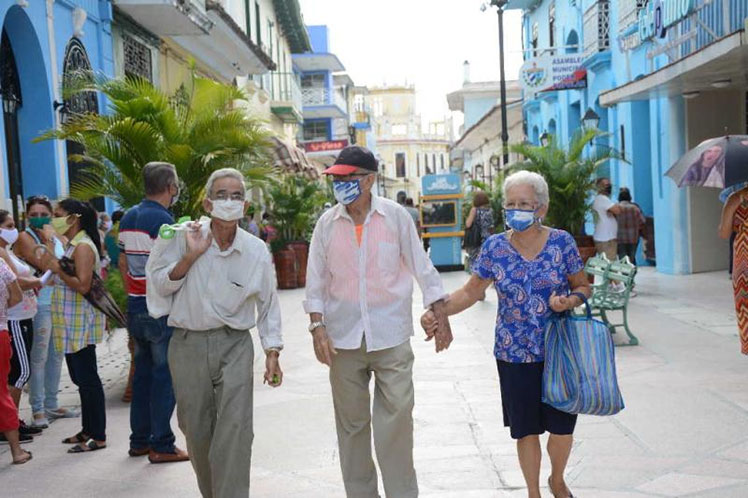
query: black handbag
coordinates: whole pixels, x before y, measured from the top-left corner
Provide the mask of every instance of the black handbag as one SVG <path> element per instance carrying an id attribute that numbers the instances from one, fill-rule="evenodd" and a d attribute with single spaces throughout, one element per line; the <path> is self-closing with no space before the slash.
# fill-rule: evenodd
<path id="1" fill-rule="evenodd" d="M 467 249 L 478 247 L 481 245 L 481 235 L 480 228 L 478 224 L 476 219 L 469 228 L 466 228 L 463 238 L 463 247 Z"/>

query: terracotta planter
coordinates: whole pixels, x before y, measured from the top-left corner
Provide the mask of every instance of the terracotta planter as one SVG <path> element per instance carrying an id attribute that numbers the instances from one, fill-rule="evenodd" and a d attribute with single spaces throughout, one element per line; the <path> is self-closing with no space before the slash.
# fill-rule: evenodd
<path id="1" fill-rule="evenodd" d="M 306 279 L 306 274 L 309 245 L 306 241 L 298 241 L 287 244 L 294 252 L 296 256 L 297 268 L 297 287 L 305 287 Z"/>
<path id="2" fill-rule="evenodd" d="M 584 264 L 591 258 L 596 255 L 596 250 L 594 244 L 594 239 L 591 237 L 593 236 L 585 235 L 574 236 L 574 237 L 578 247 L 580 255 Z M 591 284 L 594 280 L 594 276 L 589 275 L 588 279 Z"/>
<path id="3" fill-rule="evenodd" d="M 291 248 L 287 247 L 273 254 L 274 259 L 277 281 L 279 289 L 292 289 L 297 287 L 297 267 L 296 254 Z"/>

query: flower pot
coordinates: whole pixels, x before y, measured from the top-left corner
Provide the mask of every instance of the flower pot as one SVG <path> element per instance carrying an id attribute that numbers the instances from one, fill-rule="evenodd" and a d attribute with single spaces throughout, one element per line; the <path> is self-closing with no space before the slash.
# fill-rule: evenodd
<path id="1" fill-rule="evenodd" d="M 297 267 L 296 254 L 291 248 L 287 247 L 273 254 L 275 266 L 278 288 L 281 289 L 292 289 L 297 287 Z"/>
<path id="2" fill-rule="evenodd" d="M 579 236 L 574 236 L 580 255 L 584 264 L 591 258 L 596 255 L 596 251 L 593 237 L 588 235 L 577 235 Z M 594 276 L 589 275 L 588 279 L 591 284 L 594 280 Z"/>
<path id="3" fill-rule="evenodd" d="M 297 268 L 297 287 L 305 287 L 306 279 L 306 273 L 309 245 L 306 241 L 297 241 L 287 244 L 293 250 L 296 256 Z"/>

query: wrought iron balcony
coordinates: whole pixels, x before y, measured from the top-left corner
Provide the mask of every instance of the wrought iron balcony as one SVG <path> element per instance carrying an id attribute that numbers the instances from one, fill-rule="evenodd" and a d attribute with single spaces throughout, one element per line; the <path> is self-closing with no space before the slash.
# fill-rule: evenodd
<path id="1" fill-rule="evenodd" d="M 267 92 L 271 100 L 270 105 L 271 111 L 279 117 L 283 121 L 291 123 L 300 123 L 303 119 L 303 101 L 299 77 L 296 73 L 277 72 L 273 72 L 262 75 L 257 75 L 253 77 L 256 84 Z"/>
<path id="2" fill-rule="evenodd" d="M 347 104 L 342 94 L 335 89 L 326 87 L 322 88 L 302 88 L 303 104 L 305 107 L 310 106 L 323 106 L 334 105 L 341 109 L 343 112 L 347 112 Z"/>

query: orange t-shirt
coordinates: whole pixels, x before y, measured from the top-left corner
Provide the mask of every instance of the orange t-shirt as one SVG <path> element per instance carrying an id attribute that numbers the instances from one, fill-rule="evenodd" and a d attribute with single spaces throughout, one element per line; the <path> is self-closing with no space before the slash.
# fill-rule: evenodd
<path id="1" fill-rule="evenodd" d="M 363 225 L 356 225 L 355 228 L 357 244 L 360 246 L 362 241 L 363 227 Z"/>

